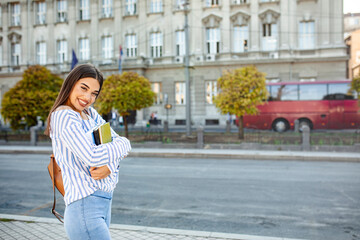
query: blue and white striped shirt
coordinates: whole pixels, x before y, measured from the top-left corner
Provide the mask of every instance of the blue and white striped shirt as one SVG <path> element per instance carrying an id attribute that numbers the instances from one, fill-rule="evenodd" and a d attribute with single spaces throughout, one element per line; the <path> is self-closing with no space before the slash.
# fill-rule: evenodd
<path id="1" fill-rule="evenodd" d="M 62 175 L 65 191 L 64 199 L 66 206 L 75 201 L 90 195 L 97 190 L 101 190 L 112 193 L 118 181 L 119 161 L 127 155 L 132 148 L 128 139 L 118 136 L 112 129 L 112 142 L 99 145 L 95 145 L 89 134 L 95 126 L 105 122 L 92 106 L 88 110 L 90 115 L 89 120 L 83 120 L 78 112 L 70 109 L 65 109 L 54 111 L 51 116 L 50 131 L 50 136 L 52 140 L 52 148 L 57 163 L 62 171 Z M 90 167 L 98 167 L 108 165 L 111 172 L 109 176 L 100 180 L 94 180 L 90 174 Z"/>

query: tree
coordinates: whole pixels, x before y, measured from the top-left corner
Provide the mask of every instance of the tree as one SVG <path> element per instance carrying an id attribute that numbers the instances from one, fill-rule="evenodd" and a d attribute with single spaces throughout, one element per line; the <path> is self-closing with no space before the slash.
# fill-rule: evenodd
<path id="1" fill-rule="evenodd" d="M 255 66 L 248 66 L 230 71 L 225 72 L 217 81 L 217 84 L 220 89 L 220 92 L 214 99 L 215 106 L 219 109 L 222 114 L 228 114 L 226 113 L 234 114 L 239 118 L 238 135 L 239 139 L 244 139 L 243 122 L 243 116 L 246 114 L 255 115 L 258 111 L 257 106 L 265 101 L 266 101 L 268 94 L 265 81 L 265 74 L 257 70 Z"/>
<path id="2" fill-rule="evenodd" d="M 22 122 L 25 122 L 27 126 L 33 126 L 37 124 L 37 116 L 40 116 L 43 122 L 46 120 L 48 115 L 61 87 L 63 80 L 59 77 L 53 74 L 46 68 L 39 65 L 30 66 L 24 73 L 21 80 L 12 88 L 7 92 L 4 95 L 2 102 L 2 106 L 1 113 L 5 121 L 9 121 L 12 129 L 16 130 L 23 127 Z"/>
<path id="3" fill-rule="evenodd" d="M 95 105 L 98 110 L 100 114 L 106 114 L 110 112 L 113 108 L 117 110 L 119 114 L 123 117 L 124 121 L 125 132 L 125 136 L 128 137 L 128 133 L 127 116 L 129 115 L 129 111 L 136 110 L 152 106 L 154 101 L 155 93 L 151 90 L 151 86 L 149 80 L 142 76 L 140 76 L 134 72 L 125 72 L 121 75 L 117 74 L 109 76 L 104 82 L 101 92 L 97 100 Z"/>
<path id="4" fill-rule="evenodd" d="M 353 78 L 351 84 L 351 89 L 355 91 L 357 94 L 358 100 L 358 104 L 360 107 L 360 73 L 358 76 Z"/>

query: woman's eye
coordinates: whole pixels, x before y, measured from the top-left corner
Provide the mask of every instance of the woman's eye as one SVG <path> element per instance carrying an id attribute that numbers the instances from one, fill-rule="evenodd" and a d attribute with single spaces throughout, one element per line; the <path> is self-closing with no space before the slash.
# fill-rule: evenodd
<path id="1" fill-rule="evenodd" d="M 82 87 L 80 88 L 86 91 L 87 89 L 84 87 Z"/>
<path id="2" fill-rule="evenodd" d="M 93 96 L 96 97 L 99 95 L 96 93 L 92 93 Z"/>

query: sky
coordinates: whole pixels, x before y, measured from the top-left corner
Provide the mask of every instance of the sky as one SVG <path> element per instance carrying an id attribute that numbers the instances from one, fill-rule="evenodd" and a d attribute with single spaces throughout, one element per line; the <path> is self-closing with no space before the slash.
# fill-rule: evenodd
<path id="1" fill-rule="evenodd" d="M 348 12 L 355 13 L 360 13 L 360 0 L 343 0 L 344 2 L 343 12 L 346 13 L 350 13 Z"/>

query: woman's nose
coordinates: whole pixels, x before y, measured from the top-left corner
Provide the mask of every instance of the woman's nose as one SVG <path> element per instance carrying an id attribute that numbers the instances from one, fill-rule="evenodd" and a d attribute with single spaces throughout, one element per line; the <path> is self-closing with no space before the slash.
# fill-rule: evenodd
<path id="1" fill-rule="evenodd" d="M 86 100 L 90 102 L 91 100 L 91 93 L 86 93 L 85 96 Z"/>

